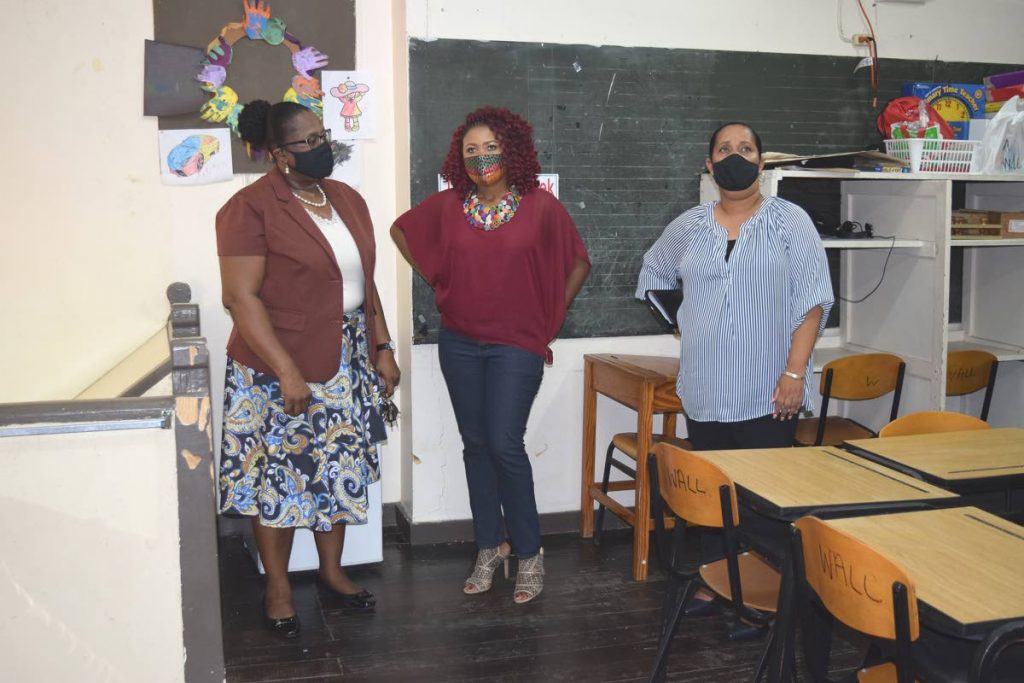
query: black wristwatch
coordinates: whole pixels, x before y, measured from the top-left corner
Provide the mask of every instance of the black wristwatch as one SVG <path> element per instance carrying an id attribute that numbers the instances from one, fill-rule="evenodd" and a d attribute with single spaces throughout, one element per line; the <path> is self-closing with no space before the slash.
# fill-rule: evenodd
<path id="1" fill-rule="evenodd" d="M 378 352 L 386 350 L 395 351 L 397 347 L 393 340 L 389 340 L 389 341 L 377 344 L 376 349 Z"/>

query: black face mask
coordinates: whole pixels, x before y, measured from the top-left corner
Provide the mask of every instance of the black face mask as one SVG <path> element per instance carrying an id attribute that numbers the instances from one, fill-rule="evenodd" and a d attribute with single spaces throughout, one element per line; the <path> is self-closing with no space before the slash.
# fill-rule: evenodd
<path id="1" fill-rule="evenodd" d="M 750 187 L 757 179 L 760 171 L 758 164 L 751 162 L 739 154 L 733 154 L 713 164 L 713 177 L 720 188 L 729 191 L 739 191 Z"/>
<path id="2" fill-rule="evenodd" d="M 334 169 L 334 158 L 331 144 L 323 143 L 314 149 L 301 152 L 293 152 L 295 163 L 294 167 L 295 171 L 310 178 L 321 179 L 328 177 Z"/>

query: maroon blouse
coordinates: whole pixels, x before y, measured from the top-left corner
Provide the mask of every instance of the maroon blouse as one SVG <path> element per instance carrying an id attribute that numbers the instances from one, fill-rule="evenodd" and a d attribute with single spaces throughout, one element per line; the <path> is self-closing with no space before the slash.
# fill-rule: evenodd
<path id="1" fill-rule="evenodd" d="M 565 284 L 577 258 L 589 263 L 588 254 L 571 218 L 559 200 L 545 190 L 535 189 L 523 196 L 514 217 L 496 230 L 487 232 L 471 226 L 463 212 L 463 202 L 452 188 L 433 195 L 398 218 L 396 224 L 404 235 L 411 255 L 434 290 L 436 303 L 445 328 L 484 343 L 504 344 L 524 349 L 550 360 L 548 345 L 557 335 L 565 316 Z"/>

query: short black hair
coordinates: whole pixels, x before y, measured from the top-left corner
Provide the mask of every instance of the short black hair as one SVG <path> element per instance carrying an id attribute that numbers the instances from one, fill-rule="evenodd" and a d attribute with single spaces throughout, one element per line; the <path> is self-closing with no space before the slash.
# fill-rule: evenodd
<path id="1" fill-rule="evenodd" d="M 761 139 L 758 133 L 747 123 L 739 121 L 731 121 L 721 125 L 713 132 L 709 142 L 708 159 L 713 155 L 717 137 L 722 130 L 727 127 L 736 125 L 746 127 L 751 133 L 758 151 L 759 157 L 763 152 L 763 148 Z"/>
<path id="2" fill-rule="evenodd" d="M 306 106 L 293 102 L 279 102 L 272 105 L 267 100 L 254 100 L 244 106 L 238 117 L 238 129 L 241 139 L 255 147 L 269 150 L 279 145 L 284 139 L 287 127 L 302 112 L 312 112 Z"/>

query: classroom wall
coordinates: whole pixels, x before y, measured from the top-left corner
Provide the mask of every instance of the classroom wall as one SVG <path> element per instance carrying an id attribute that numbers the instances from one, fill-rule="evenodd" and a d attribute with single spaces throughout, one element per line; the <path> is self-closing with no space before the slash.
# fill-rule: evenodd
<path id="1" fill-rule="evenodd" d="M 510 6 L 499 6 L 467 0 L 409 0 L 408 5 L 409 36 L 428 40 L 441 38 L 678 48 L 835 55 L 867 55 L 866 50 L 843 41 L 855 33 L 867 33 L 855 0 L 646 0 L 624 3 L 619 0 L 522 0 Z M 1021 60 L 1018 27 L 1024 16 L 1024 1 L 1012 0 L 923 0 L 919 3 L 862 0 L 874 26 L 881 57 L 1015 63 Z"/>
<path id="2" fill-rule="evenodd" d="M 223 391 L 224 349 L 231 322 L 222 309 L 213 227 L 215 212 L 233 193 L 259 176 L 236 175 L 231 182 L 193 187 L 162 186 L 159 177 L 156 118 L 142 116 L 143 40 L 154 36 L 151 2 L 93 2 L 88 11 L 64 2 L 43 0 L 19 5 L 13 10 L 19 29 L 0 44 L 0 54 L 11 67 L 0 74 L 5 93 L 27 93 L 0 110 L 8 162 L 0 192 L 0 219 L 4 240 L 0 255 L 3 334 L 0 338 L 0 402 L 70 399 L 164 325 L 168 310 L 164 289 L 176 279 L 191 284 L 211 351 L 213 396 Z M 404 28 L 404 3 L 357 1 L 357 66 L 379 74 L 381 115 L 379 139 L 363 142 L 363 192 L 378 232 L 378 284 L 388 320 L 396 320 L 399 295 L 396 255 L 386 231 L 398 210 L 396 197 L 408 195 L 408 183 L 396 169 L 407 160 L 407 139 L 392 133 L 407 128 L 407 107 L 395 107 L 395 62 L 406 60 L 405 35 L 394 35 L 393 22 Z M 383 501 L 391 503 L 400 497 L 399 428 L 383 452 Z M 24 80 L 31 75 L 35 82 L 55 85 L 58 97 L 51 100 L 30 99 Z"/>
<path id="3" fill-rule="evenodd" d="M 790 0 L 784 3 L 743 0 L 729 2 L 643 2 L 628 4 L 629 21 L 622 21 L 623 3 L 604 0 L 553 3 L 529 0 L 498 10 L 467 0 L 409 0 L 407 15 L 409 38 L 425 40 L 452 39 L 633 46 L 854 56 L 867 53 L 842 39 L 865 31 L 855 0 Z M 547 371 L 528 426 L 525 446 L 533 464 L 538 504 L 542 514 L 579 509 L 580 490 L 583 354 L 609 352 L 672 355 L 678 350 L 673 338 L 662 335 L 650 337 L 615 337 L 557 340 L 553 347 L 556 362 Z M 965 4 L 952 0 L 930 0 L 924 4 L 866 3 L 883 58 L 1012 63 L 1021 59 L 1010 25 L 1024 19 L 1024 2 L 989 0 L 971 4 L 971 23 L 964 22 Z M 461 457 L 461 443 L 437 361 L 436 344 L 422 344 L 412 347 L 412 416 L 412 518 L 415 523 L 469 518 L 470 514 Z M 635 429 L 635 413 L 601 397 L 598 402 L 598 463 L 602 462 L 604 448 L 613 433 Z"/>
<path id="4" fill-rule="evenodd" d="M 0 552 L 0 631 L 4 634 L 0 678 L 7 681 L 74 681 L 78 683 L 184 682 L 184 649 L 181 595 L 181 572 L 177 498 L 174 430 L 168 429 L 139 430 L 0 438 L 0 460 L 5 465 L 4 488 L 0 496 L 0 533 L 5 547 Z M 130 486 L 119 482 L 125 472 L 133 473 Z M 73 472 L 75 476 L 54 475 Z"/>
<path id="5" fill-rule="evenodd" d="M 159 186 L 155 122 L 141 117 L 142 39 L 153 34 L 150 3 L 102 1 L 83 7 L 49 0 L 8 6 L 5 13 L 19 27 L 0 44 L 0 54 L 7 66 L 0 74 L 0 86 L 7 95 L 0 113 L 6 160 L 0 194 L 2 317 L 4 331 L 0 341 L 0 401 L 56 399 L 72 397 L 159 328 L 168 313 L 164 289 L 172 278 L 170 210 L 181 211 L 179 196 Z"/>

